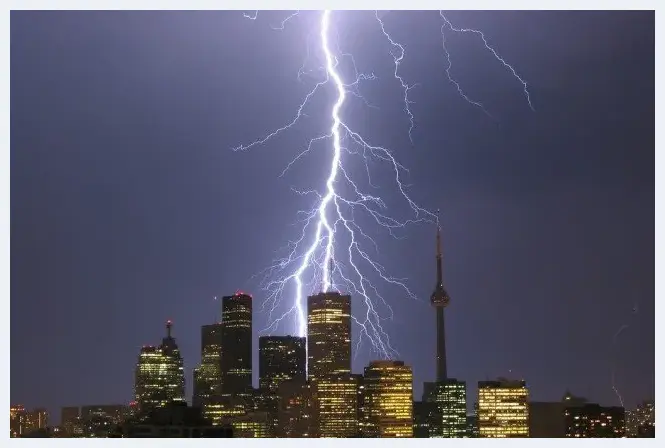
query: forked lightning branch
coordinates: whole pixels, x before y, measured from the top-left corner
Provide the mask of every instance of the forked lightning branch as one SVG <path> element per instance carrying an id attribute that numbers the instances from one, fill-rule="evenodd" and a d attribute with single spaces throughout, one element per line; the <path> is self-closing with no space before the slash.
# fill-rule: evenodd
<path id="1" fill-rule="evenodd" d="M 332 290 L 339 286 L 361 300 L 363 307 L 355 300 L 353 320 L 359 329 L 358 345 L 367 341 L 378 356 L 389 359 L 397 354 L 383 325 L 394 315 L 389 300 L 381 293 L 387 286 L 399 290 L 413 300 L 418 299 L 404 280 L 388 272 L 381 262 L 375 236 L 377 230 L 386 229 L 393 235 L 413 224 L 438 222 L 438 216 L 416 203 L 409 194 L 405 182 L 409 170 L 398 161 L 396 150 L 375 144 L 344 117 L 344 107 L 350 95 L 363 99 L 358 88 L 363 83 L 375 80 L 376 76 L 355 71 L 354 79 L 344 79 L 340 67 L 343 60 L 351 61 L 352 67 L 360 56 L 340 52 L 340 42 L 333 42 L 333 36 L 339 35 L 336 29 L 344 26 L 344 16 L 351 12 L 325 11 L 302 14 L 298 11 L 287 15 L 274 29 L 280 31 L 297 19 L 309 20 L 310 15 L 317 15 L 319 47 L 314 56 L 320 62 L 322 78 L 315 81 L 292 116 L 287 118 L 284 123 L 254 141 L 238 146 L 233 150 L 242 151 L 269 144 L 275 137 L 292 129 L 304 116 L 313 99 L 329 87 L 335 92 L 334 100 L 329 106 L 328 131 L 311 139 L 285 168 L 282 174 L 309 154 L 315 146 L 324 145 L 329 154 L 328 163 L 321 166 L 321 178 L 326 180 L 317 191 L 295 191 L 302 195 L 313 195 L 316 199 L 315 207 L 299 212 L 301 227 L 298 236 L 287 245 L 286 254 L 263 271 L 263 286 L 267 295 L 263 307 L 268 309 L 270 322 L 266 331 L 273 332 L 280 323 L 292 324 L 297 335 L 303 337 L 306 333 L 306 319 L 305 300 L 307 295 Z M 527 84 L 510 65 L 489 44 L 484 34 L 478 30 L 455 27 L 440 10 L 442 54 L 446 65 L 442 82 L 449 82 L 469 104 L 487 113 L 483 105 L 466 94 L 462 88 L 463 81 L 454 79 L 451 73 L 452 64 L 446 43 L 446 33 L 462 33 L 478 39 L 479 43 L 522 84 L 527 101 L 531 108 Z M 410 94 L 417 82 L 410 83 L 401 75 L 400 67 L 408 61 L 407 48 L 392 37 L 383 19 L 385 12 L 352 12 L 367 15 L 376 25 L 376 33 L 382 33 L 390 44 L 391 52 L 385 55 L 393 60 L 395 85 L 403 97 L 403 108 L 409 119 L 408 135 L 411 140 L 417 121 L 411 110 Z M 355 173 L 365 172 L 367 177 L 363 182 L 373 186 L 369 162 L 388 170 L 401 199 L 408 206 L 411 216 L 406 219 L 397 219 L 388 208 L 386 198 L 377 194 L 381 189 L 363 190 Z M 257 11 L 243 14 L 246 19 L 257 20 L 262 16 Z M 365 164 L 363 171 L 351 164 Z"/>

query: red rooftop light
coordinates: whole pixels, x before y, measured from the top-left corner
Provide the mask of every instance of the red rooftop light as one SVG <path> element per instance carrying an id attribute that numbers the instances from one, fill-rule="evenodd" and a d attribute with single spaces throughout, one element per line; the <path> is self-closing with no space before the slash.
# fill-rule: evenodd
<path id="1" fill-rule="evenodd" d="M 237 290 L 235 294 L 237 296 L 241 296 L 241 295 L 250 297 L 251 299 L 252 297 L 252 295 L 241 290 Z"/>

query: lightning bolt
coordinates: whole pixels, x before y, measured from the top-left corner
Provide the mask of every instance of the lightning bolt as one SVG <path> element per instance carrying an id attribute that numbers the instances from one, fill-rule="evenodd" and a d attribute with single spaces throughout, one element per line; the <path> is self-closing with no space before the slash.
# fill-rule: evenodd
<path id="1" fill-rule="evenodd" d="M 479 36 L 487 50 L 492 53 L 495 59 L 501 63 L 504 67 L 510 71 L 514 78 L 518 80 L 523 85 L 523 91 L 529 106 L 533 110 L 535 110 L 532 104 L 527 82 L 519 76 L 515 68 L 503 59 L 492 46 L 490 46 L 483 32 L 475 29 L 461 28 L 454 27 L 449 19 L 444 15 L 443 11 L 439 11 L 439 15 L 443 19 L 444 23 L 441 29 L 442 36 L 444 41 L 443 46 L 449 64 L 446 73 L 447 71 L 449 81 L 453 83 L 462 97 L 470 103 L 481 108 L 486 112 L 481 104 L 471 100 L 463 93 L 459 84 L 451 77 L 450 72 L 451 64 L 450 59 L 450 55 L 445 45 L 445 37 L 444 32 L 446 27 L 452 31 L 458 33 L 466 34 L 469 33 Z"/>
<path id="2" fill-rule="evenodd" d="M 384 23 L 379 15 L 379 11 L 375 11 L 375 18 L 379 23 L 383 34 L 388 40 L 397 53 L 391 51 L 394 61 L 395 68 L 394 72 L 394 76 L 400 83 L 404 93 L 404 98 L 405 111 L 408 116 L 410 124 L 409 131 L 409 138 L 412 144 L 413 142 L 412 133 L 414 126 L 414 118 L 409 105 L 413 102 L 408 99 L 408 92 L 419 84 L 408 85 L 398 73 L 399 68 L 405 55 L 405 50 L 403 46 L 395 41 L 386 30 Z"/>
<path id="3" fill-rule="evenodd" d="M 379 291 L 378 281 L 399 291 L 411 299 L 419 299 L 407 286 L 405 279 L 392 276 L 376 258 L 379 252 L 377 243 L 359 223 L 359 216 L 374 223 L 395 238 L 400 238 L 400 231 L 413 224 L 438 221 L 436 215 L 418 205 L 408 194 L 405 179 L 409 172 L 388 148 L 372 143 L 343 119 L 344 108 L 355 98 L 369 105 L 359 90 L 360 84 L 377 79 L 374 75 L 359 72 L 352 55 L 341 52 L 338 42 L 331 43 L 331 25 L 332 11 L 326 10 L 319 13 L 319 53 L 324 63 L 321 70 L 306 71 L 305 66 L 310 55 L 309 38 L 307 42 L 307 58 L 298 71 L 298 79 L 302 81 L 303 74 L 321 73 L 286 124 L 251 142 L 235 147 L 234 151 L 245 151 L 265 144 L 292 129 L 301 121 L 313 97 L 325 89 L 333 90 L 335 99 L 330 110 L 330 126 L 326 132 L 309 140 L 308 144 L 290 161 L 279 176 L 284 176 L 294 164 L 321 146 L 331 152 L 323 191 L 291 189 L 299 196 L 312 198 L 313 204 L 310 209 L 298 212 L 299 238 L 288 242 L 282 251 L 287 253 L 261 272 L 261 283 L 267 295 L 262 307 L 268 310 L 270 323 L 264 331 L 271 332 L 286 319 L 292 318 L 298 336 L 306 336 L 306 315 L 304 303 L 306 292 L 331 291 L 337 286 L 343 286 L 364 303 L 364 313 L 354 313 L 353 320 L 360 330 L 355 354 L 359 353 L 362 341 L 368 341 L 371 350 L 382 358 L 391 359 L 397 354 L 382 323 L 393 318 L 392 307 Z M 354 161 L 361 163 L 366 173 L 366 181 L 370 188 L 376 188 L 372 180 L 370 165 L 387 168 L 392 174 L 395 187 L 410 217 L 400 220 L 388 214 L 388 206 L 382 197 L 363 190 L 351 168 L 357 165 Z M 399 69 L 406 55 L 405 47 L 391 37 L 379 13 L 375 11 L 374 16 L 390 46 L 395 69 L 393 75 L 401 87 L 405 112 L 409 119 L 409 139 L 415 126 L 409 91 L 418 84 L 409 84 L 401 77 Z M 340 65 L 347 61 L 354 70 L 355 78 L 350 82 L 344 81 Z M 293 304 L 282 314 L 277 311 L 284 299 L 293 295 Z M 301 13 L 297 11 L 283 20 L 277 30 L 283 30 L 286 24 Z M 480 105 L 469 100 L 456 83 L 459 93 L 473 105 Z M 252 21 L 258 18 L 255 14 L 243 14 Z M 454 29 L 442 14 L 451 29 L 460 32 L 468 31 Z M 333 276 L 339 281 L 339 285 L 333 285 Z M 447 72 L 450 80 L 450 58 L 448 54 L 449 67 Z"/>

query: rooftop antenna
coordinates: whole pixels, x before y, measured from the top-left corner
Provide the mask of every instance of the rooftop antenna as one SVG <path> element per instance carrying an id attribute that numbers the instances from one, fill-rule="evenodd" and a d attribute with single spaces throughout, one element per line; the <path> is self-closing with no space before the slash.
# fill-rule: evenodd
<path id="1" fill-rule="evenodd" d="M 332 254 L 329 261 L 329 282 L 330 286 L 329 287 L 330 291 L 328 292 L 332 292 L 334 291 L 333 278 L 333 274 L 334 264 Z"/>

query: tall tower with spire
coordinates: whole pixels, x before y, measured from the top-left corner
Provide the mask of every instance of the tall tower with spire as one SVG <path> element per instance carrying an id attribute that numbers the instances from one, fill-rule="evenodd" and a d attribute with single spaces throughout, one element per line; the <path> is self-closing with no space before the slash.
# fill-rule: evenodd
<path id="1" fill-rule="evenodd" d="M 443 285 L 442 259 L 441 238 L 441 228 L 440 223 L 437 218 L 436 252 L 437 280 L 435 288 L 431 296 L 431 303 L 436 311 L 437 336 L 436 353 L 436 381 L 440 382 L 447 379 L 447 369 L 446 352 L 445 333 L 444 310 L 450 302 L 450 298 Z"/>
<path id="2" fill-rule="evenodd" d="M 146 413 L 155 408 L 164 406 L 173 401 L 184 401 L 185 383 L 183 361 L 177 344 L 171 333 L 172 323 L 169 319 L 166 323 L 166 336 L 162 340 L 162 344 L 158 346 L 143 346 L 140 352 L 135 372 L 135 399 L 138 404 L 140 413 Z"/>

